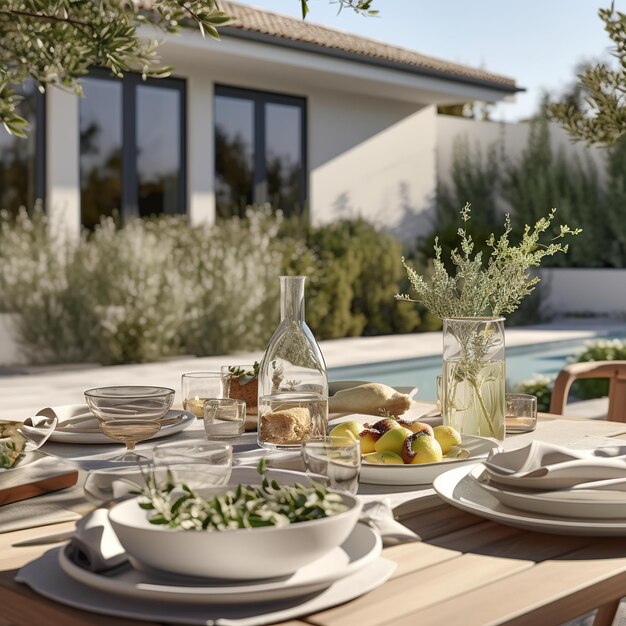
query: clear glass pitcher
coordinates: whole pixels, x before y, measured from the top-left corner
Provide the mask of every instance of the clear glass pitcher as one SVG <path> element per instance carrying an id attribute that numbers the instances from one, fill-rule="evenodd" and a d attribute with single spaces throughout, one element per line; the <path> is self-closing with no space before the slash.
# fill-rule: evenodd
<path id="1" fill-rule="evenodd" d="M 281 322 L 271 338 L 261 364 L 258 380 L 259 391 L 258 414 L 258 445 L 269 448 L 287 448 L 298 447 L 304 440 L 325 435 L 328 419 L 328 385 L 326 364 L 318 344 L 305 321 L 304 296 L 305 276 L 280 276 L 281 298 Z"/>

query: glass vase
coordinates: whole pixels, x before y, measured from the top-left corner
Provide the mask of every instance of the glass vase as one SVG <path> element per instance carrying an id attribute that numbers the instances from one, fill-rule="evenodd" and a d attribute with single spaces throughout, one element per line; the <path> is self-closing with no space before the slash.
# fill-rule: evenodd
<path id="1" fill-rule="evenodd" d="M 444 320 L 443 331 L 443 373 L 442 410 L 444 424 L 453 427 L 462 434 L 489 437 L 501 441 L 505 438 L 505 353 L 504 318 L 451 318 Z"/>
<path id="2" fill-rule="evenodd" d="M 305 321 L 304 312 L 304 276 L 280 276 L 281 304 L 281 320 L 269 343 L 262 361 L 258 378 L 259 393 L 258 404 L 258 441 L 260 446 L 276 449 L 299 447 L 303 440 L 325 436 L 328 420 L 328 386 L 326 365 L 319 346 Z"/>

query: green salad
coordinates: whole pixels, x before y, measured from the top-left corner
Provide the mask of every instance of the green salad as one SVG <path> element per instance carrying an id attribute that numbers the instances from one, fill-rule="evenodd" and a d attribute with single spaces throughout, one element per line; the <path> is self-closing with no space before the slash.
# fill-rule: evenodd
<path id="1" fill-rule="evenodd" d="M 20 422 L 6 421 L 0 421 L 0 469 L 9 469 L 18 464 L 23 457 L 26 440 L 24 436 L 19 432 L 18 428 L 21 424 Z"/>
<path id="2" fill-rule="evenodd" d="M 139 503 L 141 507 L 147 510 L 150 523 L 185 530 L 204 530 L 215 531 L 272 526 L 285 526 L 289 524 L 318 519 L 341 513 L 348 509 L 340 494 L 329 492 L 324 485 L 313 483 L 308 487 L 297 483 L 292 486 L 281 485 L 267 477 L 265 460 L 261 460 L 258 469 L 262 477 L 261 485 L 239 485 L 220 494 L 205 498 L 184 484 L 176 485 L 169 471 L 166 481 L 158 483 L 154 474 L 146 476 L 146 485 Z"/>

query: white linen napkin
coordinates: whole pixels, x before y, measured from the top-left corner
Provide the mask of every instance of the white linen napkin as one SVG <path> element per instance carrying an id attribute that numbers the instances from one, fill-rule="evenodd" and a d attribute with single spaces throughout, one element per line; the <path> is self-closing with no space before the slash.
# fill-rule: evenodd
<path id="1" fill-rule="evenodd" d="M 626 446 L 609 446 L 588 450 L 572 449 L 540 441 L 534 441 L 525 447 L 511 451 L 493 453 L 485 463 L 485 469 L 491 482 L 508 486 L 529 489 L 551 490 L 568 489 L 584 485 L 584 489 L 592 489 L 595 483 L 624 479 L 626 472 Z M 606 484 L 602 485 L 597 484 L 599 488 L 607 489 Z"/>
<path id="2" fill-rule="evenodd" d="M 378 532 L 381 536 L 384 548 L 392 546 L 421 540 L 420 536 L 415 533 L 399 522 L 395 520 L 393 512 L 389 500 L 367 502 L 363 506 L 359 521 L 366 524 Z"/>
<path id="3" fill-rule="evenodd" d="M 119 541 L 108 520 L 108 509 L 100 508 L 87 515 L 77 522 L 75 532 L 67 548 L 69 557 L 79 565 L 93 572 L 100 572 L 109 570 L 127 561 L 127 554 Z"/>

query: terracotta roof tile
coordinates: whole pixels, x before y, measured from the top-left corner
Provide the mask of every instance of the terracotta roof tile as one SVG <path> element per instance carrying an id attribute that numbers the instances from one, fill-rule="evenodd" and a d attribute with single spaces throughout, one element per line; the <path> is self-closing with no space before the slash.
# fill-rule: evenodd
<path id="1" fill-rule="evenodd" d="M 404 48 L 323 26 L 310 21 L 291 17 L 263 9 L 226 0 L 220 0 L 220 7 L 235 20 L 227 26 L 221 27 L 220 31 L 226 35 L 248 37 L 254 39 L 270 40 L 274 43 L 342 57 L 407 71 L 469 83 L 482 85 L 496 90 L 512 93 L 520 90 L 512 78 L 480 69 L 429 56 Z M 132 0 L 137 6 L 149 10 L 152 6 L 153 0 Z"/>
<path id="2" fill-rule="evenodd" d="M 308 20 L 303 20 L 227 0 L 223 0 L 220 4 L 222 9 L 236 20 L 224 30 L 225 34 L 236 35 L 238 30 L 249 33 L 255 33 L 273 38 L 279 41 L 298 43 L 346 54 L 374 62 L 378 61 L 394 66 L 403 66 L 408 70 L 414 69 L 417 74 L 421 72 L 459 80 L 480 83 L 510 92 L 518 91 L 515 82 L 512 78 L 421 54 L 417 52 L 316 24 Z"/>

